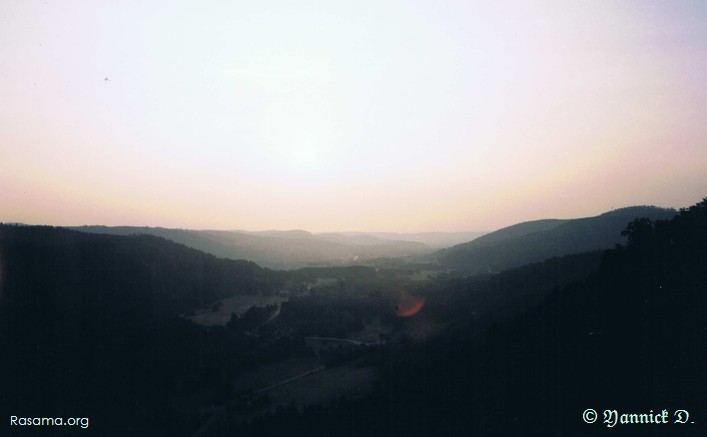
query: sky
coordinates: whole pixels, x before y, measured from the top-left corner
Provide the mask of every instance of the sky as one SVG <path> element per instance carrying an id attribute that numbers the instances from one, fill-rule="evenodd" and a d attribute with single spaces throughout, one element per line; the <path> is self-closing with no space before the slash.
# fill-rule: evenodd
<path id="1" fill-rule="evenodd" d="M 592 216 L 627 205 L 689 206 L 707 197 L 707 1 L 332 1 L 61 1 L 3 0 L 0 11 L 0 221 L 58 225 L 138 225 L 206 229 L 305 229 L 311 231 L 490 231 L 525 220 Z"/>

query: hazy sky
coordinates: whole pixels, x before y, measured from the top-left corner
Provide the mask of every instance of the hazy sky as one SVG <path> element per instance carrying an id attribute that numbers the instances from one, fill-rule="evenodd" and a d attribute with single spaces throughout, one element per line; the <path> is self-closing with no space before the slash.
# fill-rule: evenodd
<path id="1" fill-rule="evenodd" d="M 584 217 L 627 205 L 689 206 L 707 196 L 707 2 L 703 1 L 351 1 L 58 1 L 4 0 L 0 2 L 0 221 L 68 225 L 93 224 L 235 229 L 281 229 L 386 231 L 491 230 L 528 219 Z"/>

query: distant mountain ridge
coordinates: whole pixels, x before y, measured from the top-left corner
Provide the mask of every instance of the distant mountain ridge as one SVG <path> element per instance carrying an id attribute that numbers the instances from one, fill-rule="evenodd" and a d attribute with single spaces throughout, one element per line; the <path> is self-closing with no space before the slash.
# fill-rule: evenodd
<path id="1" fill-rule="evenodd" d="M 500 271 L 555 257 L 584 252 L 608 249 L 626 241 L 620 234 L 633 219 L 644 217 L 654 220 L 669 220 L 677 214 L 677 210 L 650 206 L 635 206 L 610 211 L 594 217 L 574 219 L 549 219 L 526 222 L 513 225 L 485 235 L 473 241 L 436 252 L 437 259 L 443 266 L 469 274 Z"/>
<path id="2" fill-rule="evenodd" d="M 371 237 L 375 237 L 388 240 L 397 240 L 418 242 L 436 249 L 440 249 L 471 241 L 476 239 L 488 233 L 479 230 L 475 232 L 430 232 L 408 233 L 384 232 L 360 233 L 352 232 L 343 234 L 350 236 Z"/>
<path id="3" fill-rule="evenodd" d="M 252 235 L 287 238 L 311 238 L 345 244 L 366 245 L 374 245 L 383 242 L 409 242 L 420 243 L 433 248 L 440 249 L 471 241 L 487 233 L 483 231 L 459 232 L 416 232 L 412 233 L 392 232 L 332 232 L 314 233 L 302 230 L 276 230 L 256 231 L 234 230 L 232 232 Z"/>
<path id="4" fill-rule="evenodd" d="M 387 239 L 368 234 L 355 234 L 331 233 L 315 234 L 301 230 L 248 232 L 243 231 L 195 230 L 125 226 L 113 227 L 103 226 L 82 226 L 70 228 L 82 232 L 105 234 L 122 235 L 143 234 L 157 236 L 224 258 L 248 260 L 269 268 L 290 269 L 305 267 L 346 265 L 369 259 L 389 257 L 403 257 L 421 255 L 432 253 L 435 249 L 420 242 L 397 239 Z"/>

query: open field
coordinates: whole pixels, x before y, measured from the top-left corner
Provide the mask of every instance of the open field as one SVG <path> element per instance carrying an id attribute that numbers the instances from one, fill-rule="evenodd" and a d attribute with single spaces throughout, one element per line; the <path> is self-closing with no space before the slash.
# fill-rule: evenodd
<path id="1" fill-rule="evenodd" d="M 243 315 L 247 310 L 253 306 L 264 306 L 274 304 L 280 305 L 283 302 L 288 300 L 288 297 L 279 295 L 266 296 L 254 295 L 237 295 L 222 300 L 220 306 L 218 305 L 196 311 L 196 314 L 187 318 L 195 323 L 203 325 L 223 325 L 227 324 L 231 317 L 231 313 L 235 313 L 239 316 Z"/>

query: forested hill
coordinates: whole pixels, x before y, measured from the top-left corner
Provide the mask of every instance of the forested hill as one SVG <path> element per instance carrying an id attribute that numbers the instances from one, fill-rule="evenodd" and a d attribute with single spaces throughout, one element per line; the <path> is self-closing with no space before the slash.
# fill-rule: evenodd
<path id="1" fill-rule="evenodd" d="M 134 236 L 123 236 L 92 234 L 52 227 L 0 225 L 0 259 L 2 308 L 22 304 L 44 309 L 49 302 L 75 307 L 85 305 L 95 306 L 95 309 L 138 305 L 152 312 L 155 317 L 170 316 L 196 308 L 230 295 L 274 292 L 284 283 L 287 273 L 264 269 L 251 262 L 222 259 L 158 237 L 144 235 Z"/>
<path id="2" fill-rule="evenodd" d="M 493 329 L 480 342 L 453 338 L 430 345 L 401 360 L 414 364 L 391 375 L 391 383 L 400 390 L 400 399 L 407 398 L 403 388 L 406 380 L 425 381 L 439 371 L 453 376 L 413 390 L 428 394 L 421 408 L 447 406 L 451 409 L 437 419 L 443 424 L 457 416 L 471 411 L 471 421 L 481 428 L 480 435 L 523 435 L 602 435 L 606 431 L 617 431 L 624 435 L 706 435 L 707 384 L 704 367 L 707 358 L 707 198 L 701 203 L 683 210 L 671 220 L 657 221 L 638 219 L 630 223 L 625 230 L 626 244 L 606 252 L 599 270 L 587 282 L 567 286 L 552 293 L 531 311 Z M 669 410 L 671 425 L 606 429 L 603 424 L 588 425 L 581 420 L 581 413 L 587 408 L 604 409 L 618 409 L 626 413 Z M 692 416 L 689 423 L 677 426 L 674 411 L 685 408 Z M 425 369 L 423 356 L 437 356 L 435 364 Z M 513 412 L 514 421 L 502 420 L 508 412 Z"/>
<path id="3" fill-rule="evenodd" d="M 654 220 L 670 219 L 678 212 L 674 210 L 647 206 L 621 208 L 594 217 L 566 220 L 542 220 L 517 224 L 485 235 L 473 241 L 442 250 L 437 253 L 437 258 L 443 266 L 470 274 L 499 271 L 541 261 L 553 257 L 612 248 L 616 244 L 625 243 L 625 238 L 621 236 L 621 232 L 629 222 L 637 218 L 644 217 Z"/>
<path id="4" fill-rule="evenodd" d="M 90 234 L 58 228 L 0 225 L 0 352 L 0 411 L 4 416 L 45 417 L 91 417 L 91 428 L 81 431 L 100 436 L 156 435 L 172 436 L 187 435 L 199 423 L 198 405 L 209 402 L 229 387 L 229 373 L 248 364 L 249 339 L 232 339 L 226 348 L 226 340 L 176 316 L 226 296 L 279 290 L 289 273 L 268 271 L 250 262 L 219 259 L 164 239 L 151 236 L 114 236 Z M 34 435 L 33 430 L 43 434 L 76 435 L 69 427 L 49 429 L 21 429 L 21 434 Z"/>

